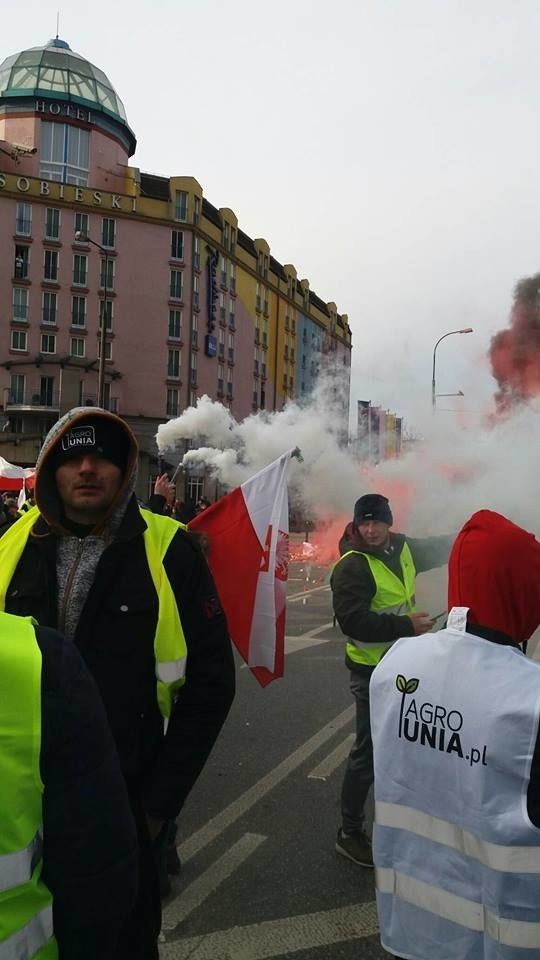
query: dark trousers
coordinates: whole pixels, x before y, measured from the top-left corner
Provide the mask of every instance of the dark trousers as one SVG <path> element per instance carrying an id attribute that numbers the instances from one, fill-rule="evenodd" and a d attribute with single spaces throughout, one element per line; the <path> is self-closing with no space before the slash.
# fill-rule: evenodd
<path id="1" fill-rule="evenodd" d="M 158 938 L 161 927 L 161 905 L 158 874 L 154 846 L 150 838 L 142 805 L 138 799 L 131 796 L 132 808 L 136 824 L 139 844 L 139 886 L 137 898 L 133 910 L 124 923 L 119 939 L 115 960 L 159 960 L 158 945 Z"/>
<path id="2" fill-rule="evenodd" d="M 350 688 L 356 703 L 356 737 L 348 758 L 341 796 L 342 826 L 344 833 L 352 835 L 361 831 L 364 825 L 364 809 L 368 793 L 374 779 L 373 764 L 373 751 L 371 735 L 369 703 L 369 690 L 370 672 L 358 673 L 350 671 Z"/>

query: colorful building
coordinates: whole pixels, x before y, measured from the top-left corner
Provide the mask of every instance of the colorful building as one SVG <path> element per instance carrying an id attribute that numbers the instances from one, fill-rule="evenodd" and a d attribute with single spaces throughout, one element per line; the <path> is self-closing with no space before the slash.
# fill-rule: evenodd
<path id="1" fill-rule="evenodd" d="M 7 58 L 0 66 L 0 358 L 1 453 L 19 462 L 33 464 L 43 436 L 58 416 L 76 404 L 93 405 L 100 399 L 130 423 L 140 441 L 143 463 L 141 491 L 157 464 L 154 436 L 159 423 L 176 416 L 204 394 L 227 405 L 237 421 L 260 409 L 279 410 L 289 398 L 307 399 L 321 364 L 331 351 L 348 386 L 350 372 L 351 334 L 346 315 L 339 315 L 334 303 L 326 304 L 311 291 L 307 280 L 298 280 L 295 267 L 277 262 L 264 239 L 251 239 L 240 228 L 233 210 L 213 206 L 204 196 L 202 187 L 192 176 L 164 177 L 146 174 L 128 163 L 137 145 L 122 104 L 106 75 L 58 39 Z"/>
<path id="2" fill-rule="evenodd" d="M 385 460 L 393 459 L 399 457 L 402 452 L 403 430 L 403 419 L 377 405 L 373 405 L 371 401 L 357 401 L 357 430 L 356 453 L 359 460 L 375 464 Z"/>

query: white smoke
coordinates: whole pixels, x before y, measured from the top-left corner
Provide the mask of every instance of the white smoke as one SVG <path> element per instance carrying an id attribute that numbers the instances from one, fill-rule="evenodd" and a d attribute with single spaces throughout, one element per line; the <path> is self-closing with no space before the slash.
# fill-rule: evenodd
<path id="1" fill-rule="evenodd" d="M 183 467 L 201 463 L 224 487 L 233 488 L 289 449 L 299 446 L 304 462 L 291 461 L 290 482 L 292 500 L 317 517 L 327 519 L 338 514 L 350 516 L 355 500 L 365 492 L 383 492 L 390 498 L 397 526 L 413 536 L 456 531 L 474 511 L 484 508 L 495 510 L 535 533 L 540 533 L 539 481 L 540 475 L 540 399 L 521 409 L 505 421 L 489 423 L 477 416 L 463 423 L 456 417 L 442 418 L 435 412 L 420 439 L 401 459 L 386 461 L 375 467 L 360 463 L 341 443 L 345 426 L 339 397 L 334 396 L 335 380 L 322 380 L 309 406 L 290 403 L 279 413 L 258 412 L 238 424 L 225 407 L 205 396 L 178 418 L 159 427 L 157 439 L 160 452 L 177 450 L 180 458 L 182 441 L 189 440 L 195 448 L 183 455 Z"/>

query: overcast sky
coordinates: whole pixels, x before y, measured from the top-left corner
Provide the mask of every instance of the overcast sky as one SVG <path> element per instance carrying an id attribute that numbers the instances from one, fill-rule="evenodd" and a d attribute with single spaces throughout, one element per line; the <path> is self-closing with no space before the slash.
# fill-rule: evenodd
<path id="1" fill-rule="evenodd" d="M 132 162 L 146 172 L 195 176 L 213 205 L 232 207 L 248 235 L 266 238 L 280 263 L 292 263 L 319 296 L 348 314 L 353 336 L 352 404 L 367 398 L 402 413 L 413 428 L 429 410 L 433 345 L 440 335 L 459 326 L 474 326 L 475 334 L 448 338 L 437 351 L 437 390 L 443 392 L 465 391 L 464 401 L 438 401 L 476 411 L 488 405 L 494 386 L 485 356 L 491 335 L 506 324 L 515 280 L 540 269 L 539 190 L 540 4 L 530 0 L 278 0 L 263 5 L 244 0 L 129 0 L 95 0 L 86 7 L 71 4 L 60 11 L 60 37 L 106 72 L 123 100 L 139 145 Z M 22 5 L 3 6 L 0 57 L 45 42 L 55 34 L 58 3 L 28 0 Z"/>

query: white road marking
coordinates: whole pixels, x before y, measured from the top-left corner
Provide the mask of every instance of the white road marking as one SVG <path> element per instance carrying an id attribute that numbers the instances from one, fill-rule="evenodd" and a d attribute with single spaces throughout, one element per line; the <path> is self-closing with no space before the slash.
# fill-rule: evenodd
<path id="1" fill-rule="evenodd" d="M 326 591 L 330 591 L 330 586 L 327 584 L 322 584 L 320 586 L 308 589 L 301 592 L 297 594 L 293 594 L 287 597 L 287 602 L 294 602 L 302 599 L 313 593 L 323 590 Z"/>
<path id="2" fill-rule="evenodd" d="M 229 878 L 232 874 L 267 838 L 260 835 L 247 833 L 241 838 L 203 873 L 197 878 L 164 908 L 163 915 L 162 931 L 172 930 L 202 904 L 218 887 L 222 882 Z"/>
<path id="3" fill-rule="evenodd" d="M 355 713 L 355 704 L 352 704 L 327 724 L 239 797 L 192 835 L 178 848 L 181 859 L 186 862 L 219 836 L 252 807 L 339 731 L 350 722 Z"/>
<path id="4" fill-rule="evenodd" d="M 268 960 L 272 958 L 281 958 L 287 955 L 368 937 L 377 934 L 378 928 L 375 902 L 369 901 L 340 908 L 244 926 L 238 926 L 204 935 L 187 937 L 160 946 L 160 960 Z M 329 951 L 325 956 L 333 955 Z"/>
<path id="5" fill-rule="evenodd" d="M 347 756 L 353 743 L 355 738 L 355 734 L 351 733 L 315 768 L 308 774 L 308 778 L 326 780 L 343 762 Z"/>
<path id="6" fill-rule="evenodd" d="M 297 635 L 286 635 L 285 640 L 285 654 L 296 652 L 309 646 L 314 646 L 322 643 L 326 643 L 335 638 L 331 637 L 317 639 L 317 635 L 329 629 L 333 626 L 333 622 L 329 622 L 307 631 L 303 634 Z"/>

